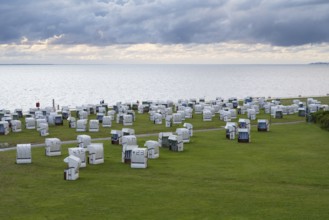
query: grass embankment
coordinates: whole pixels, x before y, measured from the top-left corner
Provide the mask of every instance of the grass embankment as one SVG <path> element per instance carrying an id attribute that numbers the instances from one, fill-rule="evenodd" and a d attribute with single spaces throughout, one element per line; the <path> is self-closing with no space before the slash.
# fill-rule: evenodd
<path id="1" fill-rule="evenodd" d="M 15 151 L 0 152 L 1 169 L 0 176 L 1 181 L 0 188 L 0 219 L 156 219 L 323 219 L 328 219 L 329 193 L 329 133 L 312 124 L 301 123 L 285 125 L 273 125 L 270 132 L 257 132 L 255 127 L 252 128 L 252 144 L 241 144 L 225 139 L 225 130 L 195 133 L 190 143 L 184 145 L 184 152 L 172 152 L 167 149 L 160 149 L 160 159 L 150 160 L 148 169 L 132 169 L 126 164 L 121 163 L 121 146 L 111 145 L 109 141 L 104 141 L 105 163 L 98 165 L 88 165 L 80 170 L 80 178 L 76 181 L 63 181 L 63 171 L 67 165 L 62 161 L 67 155 L 67 148 L 74 145 L 62 145 L 62 157 L 45 157 L 43 148 L 32 148 L 32 164 L 15 165 Z M 157 140 L 155 137 L 137 139 L 140 146 L 148 139 Z"/>

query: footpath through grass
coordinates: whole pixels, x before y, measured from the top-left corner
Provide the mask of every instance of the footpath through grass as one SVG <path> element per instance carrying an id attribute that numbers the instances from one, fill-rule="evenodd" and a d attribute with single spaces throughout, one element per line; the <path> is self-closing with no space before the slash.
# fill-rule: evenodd
<path id="1" fill-rule="evenodd" d="M 80 169 L 80 178 L 75 181 L 63 181 L 63 171 L 67 165 L 62 161 L 67 155 L 67 148 L 74 145 L 62 145 L 62 157 L 45 157 L 43 148 L 32 148 L 32 164 L 20 165 L 15 164 L 15 151 L 0 152 L 0 195 L 0 219 L 174 219 L 312 219 L 329 219 L 329 133 L 312 124 L 300 123 L 299 124 L 273 125 L 270 132 L 257 132 L 255 128 L 252 129 L 252 144 L 242 144 L 225 139 L 224 130 L 195 133 L 191 143 L 184 144 L 184 151 L 179 153 L 162 148 L 158 159 L 149 161 L 149 167 L 145 169 L 132 169 L 126 164 L 121 164 L 121 146 L 111 145 L 109 141 L 104 141 L 105 163 Z M 156 136 L 137 139 L 140 146 L 148 139 L 156 140 Z"/>

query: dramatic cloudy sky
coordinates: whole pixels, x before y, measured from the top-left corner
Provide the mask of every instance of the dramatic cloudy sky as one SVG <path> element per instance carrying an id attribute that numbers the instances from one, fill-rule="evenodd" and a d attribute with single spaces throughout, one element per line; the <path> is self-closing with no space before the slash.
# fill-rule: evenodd
<path id="1" fill-rule="evenodd" d="M 0 63 L 220 63 L 306 63 L 320 61 L 329 61 L 329 0 L 324 0 L 146 0 L 35 0 L 31 1 L 21 0 L 0 0 Z"/>

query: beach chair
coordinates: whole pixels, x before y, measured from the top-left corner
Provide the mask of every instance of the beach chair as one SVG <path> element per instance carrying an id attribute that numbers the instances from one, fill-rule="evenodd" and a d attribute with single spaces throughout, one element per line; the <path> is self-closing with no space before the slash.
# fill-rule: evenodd
<path id="1" fill-rule="evenodd" d="M 131 168 L 147 168 L 148 165 L 147 148 L 133 148 L 131 152 Z"/>
<path id="2" fill-rule="evenodd" d="M 87 148 L 91 143 L 91 137 L 88 135 L 83 134 L 81 135 L 77 135 L 77 137 L 78 147 L 87 149 Z"/>
<path id="3" fill-rule="evenodd" d="M 100 123 L 104 122 L 103 121 L 104 113 L 102 112 L 100 112 L 96 114 L 96 118 L 99 122 Z"/>
<path id="4" fill-rule="evenodd" d="M 133 116 L 129 114 L 125 114 L 124 116 L 123 114 L 123 124 L 124 126 L 128 126 L 133 125 Z"/>
<path id="5" fill-rule="evenodd" d="M 27 164 L 32 163 L 32 157 L 31 148 L 31 144 L 17 144 L 16 151 L 16 163 L 19 164 Z"/>
<path id="6" fill-rule="evenodd" d="M 41 127 L 39 126 L 43 123 L 48 123 L 46 119 L 40 118 L 38 119 L 36 119 L 36 130 L 39 131 L 40 131 Z"/>
<path id="7" fill-rule="evenodd" d="M 130 163 L 131 157 L 131 153 L 132 149 L 137 148 L 138 148 L 137 141 L 137 139 L 135 135 L 126 135 L 122 137 L 122 162 L 125 163 Z"/>
<path id="8" fill-rule="evenodd" d="M 149 140 L 145 142 L 144 146 L 147 148 L 148 152 L 148 158 L 153 159 L 159 158 L 160 151 L 159 150 L 160 145 L 159 142 L 153 140 Z"/>
<path id="9" fill-rule="evenodd" d="M 203 112 L 203 107 L 204 109 L 203 105 L 199 104 L 196 104 L 194 107 L 195 114 L 202 114 Z"/>
<path id="10" fill-rule="evenodd" d="M 132 128 L 122 128 L 122 136 L 129 135 L 134 135 L 135 134 L 135 130 Z"/>
<path id="11" fill-rule="evenodd" d="M 118 130 L 111 130 L 111 144 L 113 144 L 118 145 L 122 143 L 122 131 Z"/>
<path id="12" fill-rule="evenodd" d="M 21 132 L 22 130 L 22 124 L 20 120 L 14 120 L 11 122 L 12 126 L 11 129 L 12 127 L 12 132 L 16 133 L 17 132 Z"/>
<path id="13" fill-rule="evenodd" d="M 226 134 L 226 138 L 232 140 L 236 139 L 235 138 L 235 134 L 236 136 L 238 127 L 236 122 L 227 122 L 225 126 Z"/>
<path id="14" fill-rule="evenodd" d="M 205 109 L 204 111 L 203 109 L 203 121 L 212 121 L 212 113 L 209 109 Z"/>
<path id="15" fill-rule="evenodd" d="M 31 117 L 32 118 L 25 118 L 25 123 L 26 129 L 33 130 L 31 129 L 36 129 L 36 123 L 35 119 Z"/>
<path id="16" fill-rule="evenodd" d="M 41 123 L 40 126 L 40 131 L 39 129 L 40 135 L 40 136 L 44 136 L 42 137 L 47 136 L 49 135 L 49 130 L 48 123 Z"/>
<path id="17" fill-rule="evenodd" d="M 184 123 L 183 126 L 184 127 L 188 129 L 189 130 L 189 134 L 191 138 L 193 135 L 193 125 L 190 123 Z"/>
<path id="18" fill-rule="evenodd" d="M 184 145 L 182 137 L 178 135 L 170 135 L 168 138 L 169 146 L 169 150 L 177 152 L 180 152 L 184 150 Z"/>
<path id="19" fill-rule="evenodd" d="M 78 116 L 80 117 L 77 117 L 81 120 L 86 119 L 87 121 L 88 117 L 88 112 L 84 110 L 80 110 L 82 111 L 78 111 Z"/>
<path id="20" fill-rule="evenodd" d="M 174 113 L 172 116 L 172 124 L 181 124 L 182 122 L 182 114 L 178 113 Z"/>
<path id="21" fill-rule="evenodd" d="M 241 143 L 250 143 L 251 141 L 250 130 L 246 128 L 238 128 L 238 142 Z"/>
<path id="22" fill-rule="evenodd" d="M 10 130 L 9 126 L 9 122 L 7 121 L 0 121 L 0 133 L 1 135 L 5 135 L 9 134 Z"/>
<path id="23" fill-rule="evenodd" d="M 256 110 L 252 108 L 253 109 L 248 109 L 247 112 L 247 117 L 251 120 L 256 120 Z"/>
<path id="24" fill-rule="evenodd" d="M 137 139 L 135 135 L 126 135 L 122 137 L 122 145 L 137 145 Z"/>
<path id="25" fill-rule="evenodd" d="M 104 163 L 104 152 L 103 143 L 93 143 L 89 145 L 88 146 L 88 152 L 89 164 L 99 164 Z"/>
<path id="26" fill-rule="evenodd" d="M 75 180 L 79 178 L 79 169 L 81 166 L 81 160 L 80 158 L 73 155 L 70 155 L 64 159 L 64 162 L 67 163 L 67 169 L 64 170 L 64 180 Z"/>
<path id="27" fill-rule="evenodd" d="M 57 113 L 55 112 L 50 112 L 48 116 L 47 114 L 47 121 L 49 125 L 55 125 L 55 119 L 57 115 Z"/>
<path id="28" fill-rule="evenodd" d="M 186 128 L 177 128 L 176 131 L 177 135 L 182 137 L 183 143 L 189 143 L 190 141 L 190 133 L 188 129 Z"/>
<path id="29" fill-rule="evenodd" d="M 269 131 L 270 129 L 270 125 L 268 120 L 266 119 L 259 119 L 257 122 L 257 127 L 258 131 Z"/>
<path id="30" fill-rule="evenodd" d="M 111 117 L 112 122 L 115 118 L 115 113 L 117 113 L 113 110 L 109 110 L 111 111 L 108 111 L 107 115 L 110 116 L 111 116 Z"/>
<path id="31" fill-rule="evenodd" d="M 162 115 L 159 113 L 155 113 L 154 116 L 153 120 L 154 118 L 154 124 L 162 124 Z"/>
<path id="32" fill-rule="evenodd" d="M 87 163 L 86 156 L 86 149 L 84 148 L 76 147 L 74 148 L 68 148 L 68 152 L 70 156 L 71 155 L 75 156 L 79 158 L 81 163 L 80 166 L 81 167 L 86 167 Z"/>
<path id="33" fill-rule="evenodd" d="M 92 118 L 89 122 L 89 132 L 98 132 L 99 130 L 99 122 L 100 124 L 99 120 L 93 119 Z"/>
<path id="34" fill-rule="evenodd" d="M 122 148 L 122 157 L 121 162 L 124 163 L 131 163 L 131 157 L 132 151 L 134 148 L 138 148 L 138 145 L 123 145 Z"/>
<path id="35" fill-rule="evenodd" d="M 68 121 L 69 128 L 72 128 L 76 129 L 76 118 L 74 117 L 70 117 L 69 116 Z"/>
<path id="36" fill-rule="evenodd" d="M 87 124 L 87 120 L 85 119 L 79 119 L 77 122 L 76 131 L 79 132 L 86 132 Z"/>
<path id="37" fill-rule="evenodd" d="M 60 139 L 56 138 L 46 138 L 45 141 L 45 155 L 48 156 L 60 156 L 61 154 L 61 143 Z"/>
<path id="38" fill-rule="evenodd" d="M 160 145 L 160 147 L 169 147 L 169 143 L 168 140 L 169 136 L 173 134 L 172 132 L 160 132 L 158 136 L 158 141 Z"/>
<path id="39" fill-rule="evenodd" d="M 63 119 L 62 115 L 56 115 L 54 121 L 55 119 L 55 124 L 56 126 L 61 125 L 63 125 Z"/>
<path id="40" fill-rule="evenodd" d="M 166 125 L 166 127 L 171 127 L 172 117 L 172 115 L 167 115 L 165 119 Z"/>
<path id="41" fill-rule="evenodd" d="M 102 127 L 111 127 L 112 125 L 112 116 L 104 116 L 103 118 Z"/>
<path id="42" fill-rule="evenodd" d="M 15 109 L 14 112 L 17 113 L 17 114 L 19 118 L 23 118 L 23 110 L 19 108 L 17 109 Z"/>

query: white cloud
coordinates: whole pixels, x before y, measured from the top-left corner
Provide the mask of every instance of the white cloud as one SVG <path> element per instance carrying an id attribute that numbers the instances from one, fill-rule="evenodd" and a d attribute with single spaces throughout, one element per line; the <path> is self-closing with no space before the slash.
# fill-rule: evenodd
<path id="1" fill-rule="evenodd" d="M 74 45 L 58 44 L 54 44 L 48 43 L 61 38 L 61 36 L 54 36 L 45 40 L 33 43 L 24 38 L 21 44 L 4 44 L 0 45 L 0 63 L 57 63 L 61 64 L 70 63 L 75 63 L 79 64 L 84 63 L 106 64 L 117 63 L 183 63 L 193 64 L 195 63 L 208 64 L 257 64 L 306 63 L 329 60 L 329 43 L 315 44 L 309 44 L 300 46 L 290 47 L 273 46 L 269 44 L 247 44 L 235 42 L 230 42 L 210 44 L 173 44 L 169 45 L 165 44 L 123 44 L 104 46 L 100 46 L 81 44 Z"/>

